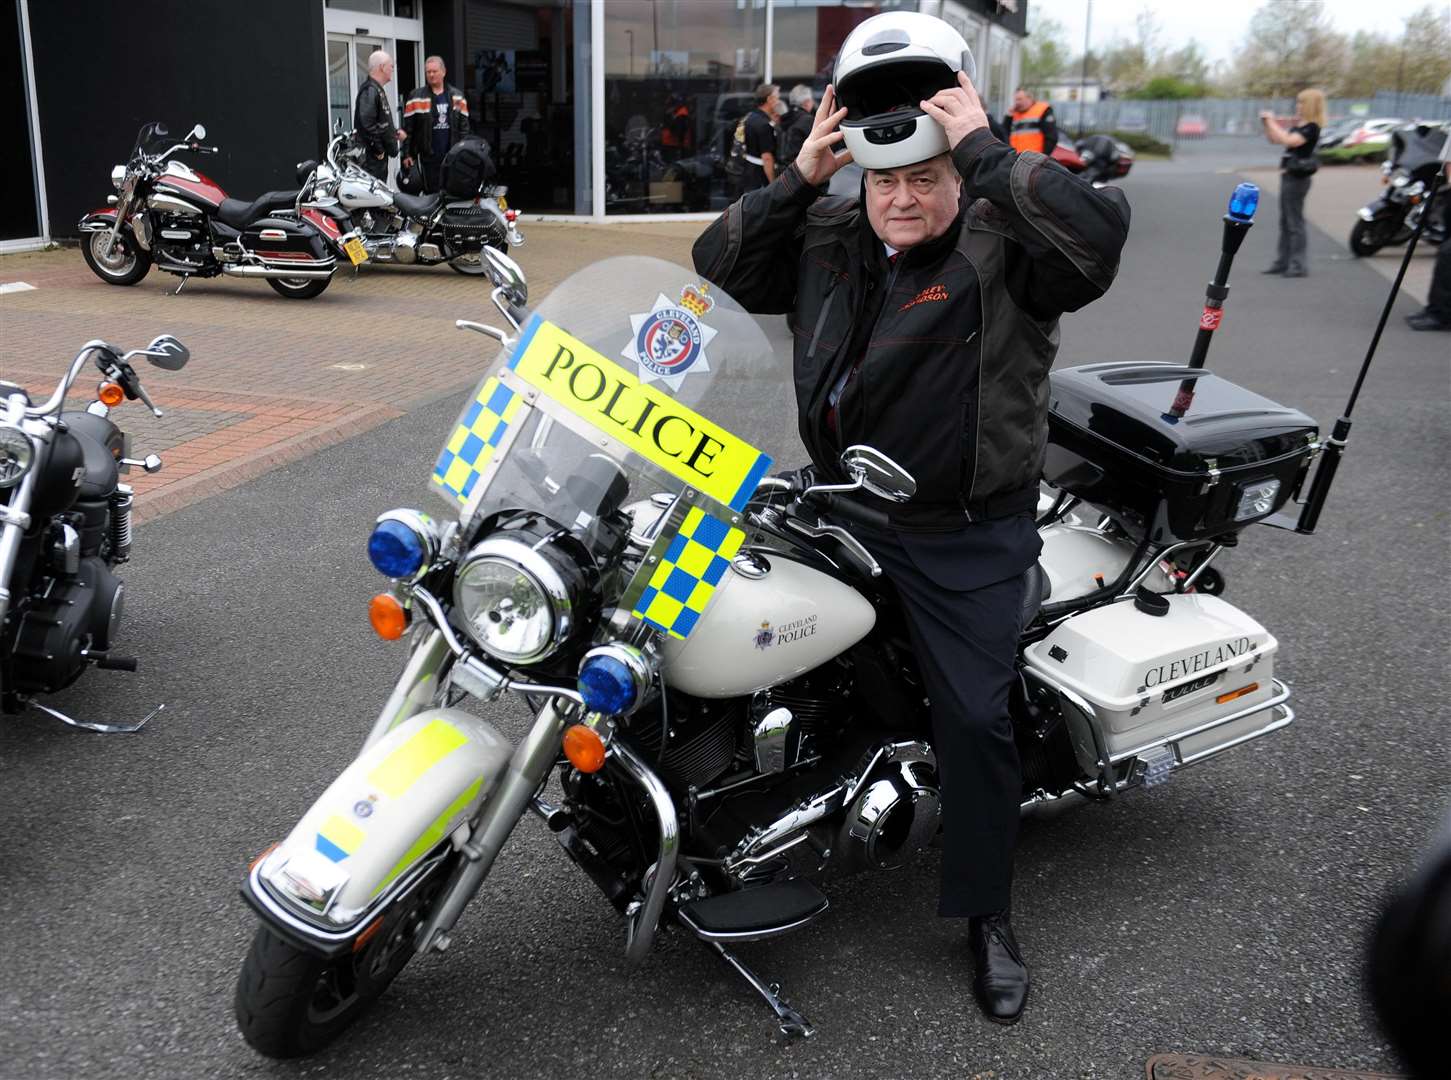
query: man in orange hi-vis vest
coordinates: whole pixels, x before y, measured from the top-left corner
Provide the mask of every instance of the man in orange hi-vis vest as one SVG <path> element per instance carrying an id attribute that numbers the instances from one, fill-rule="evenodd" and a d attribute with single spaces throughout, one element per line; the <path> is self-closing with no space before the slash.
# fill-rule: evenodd
<path id="1" fill-rule="evenodd" d="M 1009 140 L 1013 149 L 1019 151 L 1035 151 L 1050 156 L 1058 140 L 1056 121 L 1050 105 L 1046 102 L 1038 102 L 1024 89 L 1019 87 L 1014 94 L 1012 111 L 1004 118 L 1004 127 L 1009 131 Z"/>

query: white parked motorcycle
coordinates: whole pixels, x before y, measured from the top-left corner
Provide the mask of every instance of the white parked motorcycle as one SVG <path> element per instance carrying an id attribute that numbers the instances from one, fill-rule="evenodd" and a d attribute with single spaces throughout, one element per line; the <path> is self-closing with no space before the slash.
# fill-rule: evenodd
<path id="1" fill-rule="evenodd" d="M 426 265 L 446 262 L 459 273 L 484 274 L 486 267 L 479 254 L 485 246 L 502 252 L 525 243 L 517 223 L 519 211 L 508 206 L 506 186 L 487 183 L 461 197 L 442 192 L 413 196 L 396 190 L 363 170 L 358 161 L 361 152 L 347 134 L 338 134 L 329 142 L 324 162 L 308 161 L 298 164 L 299 208 L 343 212 L 349 216 L 343 226 L 358 230 L 360 250 L 351 254 L 355 265 L 366 260 Z"/>
<path id="2" fill-rule="evenodd" d="M 871 447 L 849 447 L 841 459 L 851 484 L 809 487 L 768 474 L 770 459 L 710 419 L 778 387 L 777 360 L 756 320 L 689 270 L 651 258 L 615 258 L 576 272 L 529 315 L 503 261 L 487 256 L 511 330 L 459 323 L 497 338 L 503 347 L 448 438 L 432 477 L 450 509 L 441 521 L 412 508 L 383 513 L 369 541 L 370 558 L 390 583 L 371 608 L 380 635 L 408 639 L 408 662 L 357 755 L 284 840 L 255 861 L 242 892 L 262 921 L 237 984 L 236 1017 L 249 1044 L 270 1057 L 304 1055 L 330 1042 L 373 1001 L 414 954 L 442 948 L 522 816 L 532 810 L 622 915 L 626 956 L 638 962 L 667 923 L 707 942 L 764 997 L 785 1033 L 811 1034 L 810 1024 L 729 951 L 732 943 L 788 933 L 823 914 L 830 874 L 895 868 L 939 831 L 939 780 L 923 693 L 901 613 L 850 525 L 882 518 L 859 498 L 908 499 L 914 480 Z M 1226 599 L 1213 559 L 1249 525 L 1270 519 L 1300 490 L 1320 443 L 1312 420 L 1197 368 L 1120 362 L 1053 374 L 1051 443 L 1039 523 L 1045 546 L 1028 598 L 1012 714 L 1022 765 L 1024 807 L 1071 796 L 1114 797 L 1290 725 L 1289 688 L 1275 676 L 1276 637 Z M 516 746 L 463 704 L 486 706 L 507 694 L 527 700 L 536 719 Z"/>

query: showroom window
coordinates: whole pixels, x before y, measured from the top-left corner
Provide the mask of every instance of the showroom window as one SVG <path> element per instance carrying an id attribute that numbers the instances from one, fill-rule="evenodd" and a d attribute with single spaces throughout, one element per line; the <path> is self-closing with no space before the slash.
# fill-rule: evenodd
<path id="1" fill-rule="evenodd" d="M 606 65 L 604 83 L 605 211 L 611 215 L 713 211 L 723 208 L 731 200 L 724 169 L 725 152 L 738 120 L 754 105 L 753 90 L 766 78 L 766 0 L 722 0 L 706 4 L 687 0 L 606 0 L 604 27 Z"/>

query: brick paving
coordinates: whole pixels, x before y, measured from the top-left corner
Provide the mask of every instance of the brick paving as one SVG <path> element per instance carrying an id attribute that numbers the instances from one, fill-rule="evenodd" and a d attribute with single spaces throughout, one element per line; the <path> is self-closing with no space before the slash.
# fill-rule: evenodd
<path id="1" fill-rule="evenodd" d="M 308 301 L 286 300 L 261 281 L 221 278 L 189 281 L 180 295 L 172 296 L 180 278 L 154 270 L 135 287 L 112 287 L 93 276 L 75 247 L 0 257 L 0 284 L 23 280 L 35 290 L 0 294 L 0 377 L 46 396 L 80 346 L 94 337 L 131 349 L 166 331 L 189 346 L 193 360 L 180 372 L 138 367 L 149 394 L 166 415 L 152 418 L 139 403 L 126 402 L 114 416 L 131 437 L 133 455 L 161 454 L 164 469 L 149 476 L 134 470 L 126 480 L 137 490 L 137 520 L 156 517 L 379 425 L 421 405 L 472 386 L 497 349 L 490 341 L 455 329 L 455 318 L 498 323 L 486 278 L 462 276 L 446 267 L 379 266 L 340 272 L 323 295 Z M 523 225 L 527 244 L 511 253 L 525 270 L 534 302 L 575 269 L 612 254 L 656 255 L 689 266 L 689 246 L 704 226 L 694 223 L 603 225 L 534 222 Z M 77 378 L 76 391 L 89 394 L 96 375 L 93 369 Z"/>

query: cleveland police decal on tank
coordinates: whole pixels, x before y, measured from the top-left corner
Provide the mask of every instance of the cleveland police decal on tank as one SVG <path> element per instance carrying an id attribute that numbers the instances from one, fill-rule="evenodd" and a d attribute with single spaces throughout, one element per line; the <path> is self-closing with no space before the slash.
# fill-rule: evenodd
<path id="1" fill-rule="evenodd" d="M 633 338 L 621 349 L 621 355 L 638 365 L 641 382 L 662 381 L 673 391 L 678 390 L 688 372 L 710 372 L 705 349 L 717 332 L 698 320 L 716 305 L 706 284 L 684 286 L 677 302 L 660 293 L 651 312 L 630 315 Z"/>

